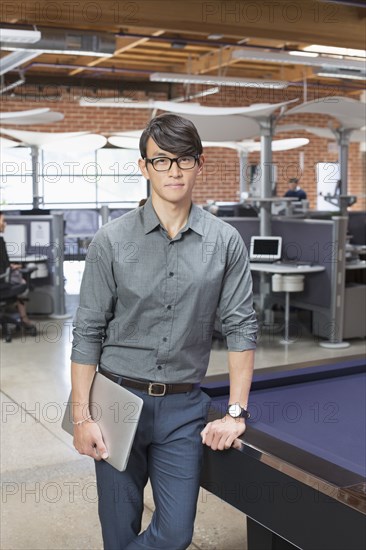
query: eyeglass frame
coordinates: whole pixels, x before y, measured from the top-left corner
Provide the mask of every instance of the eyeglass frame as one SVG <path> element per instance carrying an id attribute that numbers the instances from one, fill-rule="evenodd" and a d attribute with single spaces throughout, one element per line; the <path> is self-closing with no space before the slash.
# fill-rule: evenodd
<path id="1" fill-rule="evenodd" d="M 181 155 L 178 157 L 173 158 L 162 156 L 158 156 L 150 159 L 146 157 L 144 159 L 145 162 L 150 163 L 155 171 L 160 172 L 167 172 L 172 168 L 173 162 L 176 162 L 178 168 L 184 171 L 187 170 L 192 170 L 194 167 L 198 162 L 201 155 L 197 154 L 196 155 L 190 154 L 183 154 L 185 155 Z M 179 159 L 180 159 L 187 156 L 192 157 L 196 160 L 195 161 L 194 165 L 190 168 L 181 168 L 178 163 Z M 154 167 L 153 162 L 159 159 L 166 159 L 170 161 L 170 165 L 169 168 L 162 170 L 158 170 Z"/>

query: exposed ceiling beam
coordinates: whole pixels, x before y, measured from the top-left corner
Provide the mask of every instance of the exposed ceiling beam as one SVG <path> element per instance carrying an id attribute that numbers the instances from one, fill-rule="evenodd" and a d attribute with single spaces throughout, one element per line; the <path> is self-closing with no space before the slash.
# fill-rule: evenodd
<path id="1" fill-rule="evenodd" d="M 116 50 L 114 55 L 118 55 L 131 49 L 148 41 L 148 38 L 142 38 L 137 40 L 129 38 L 118 38 L 116 46 Z M 100 58 L 92 61 L 88 63 L 88 66 L 95 66 L 105 61 L 109 58 Z M 159 36 L 165 32 L 162 30 L 155 31 L 151 31 L 151 29 L 144 29 L 146 33 L 151 34 L 154 36 Z M 73 76 L 83 71 L 83 69 L 77 69 L 70 72 L 70 76 Z"/>
<path id="2" fill-rule="evenodd" d="M 192 0 L 140 0 L 136 2 L 117 2 L 113 0 L 104 0 L 102 6 L 95 2 L 86 3 L 82 2 L 67 3 L 62 0 L 56 0 L 51 3 L 47 0 L 27 0 L 27 2 L 8 3 L 2 13 L 3 22 L 44 25 L 58 27 L 62 26 L 106 30 L 117 32 L 124 27 L 136 27 L 168 30 L 174 32 L 191 32 L 206 35 L 219 32 L 225 36 L 241 38 L 246 37 L 267 38 L 270 31 L 271 38 L 280 40 L 358 48 L 364 48 L 364 10 L 359 7 L 315 1 L 307 2 L 300 0 L 276 0 L 276 2 L 265 2 L 258 0 L 232 2 L 217 0 L 211 2 Z"/>
<path id="3" fill-rule="evenodd" d="M 197 59 L 193 59 L 187 62 L 186 67 L 186 71 L 195 74 L 204 74 L 214 70 L 218 70 L 224 67 L 235 64 L 238 60 L 233 58 L 232 55 L 234 48 L 229 47 L 225 48 L 221 48 L 201 56 Z"/>

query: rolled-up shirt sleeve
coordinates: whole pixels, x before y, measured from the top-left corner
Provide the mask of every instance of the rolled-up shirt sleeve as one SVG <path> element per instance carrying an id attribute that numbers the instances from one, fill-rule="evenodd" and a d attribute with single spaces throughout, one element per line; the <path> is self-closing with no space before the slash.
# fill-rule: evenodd
<path id="1" fill-rule="evenodd" d="M 242 351 L 256 348 L 257 324 L 256 314 L 253 308 L 252 280 L 247 250 L 239 233 L 235 229 L 229 241 L 226 252 L 226 270 L 223 282 L 219 301 L 218 310 L 222 326 L 223 333 L 226 337 L 228 349 L 230 351 Z"/>
<path id="2" fill-rule="evenodd" d="M 103 228 L 95 236 L 88 249 L 80 292 L 80 302 L 73 321 L 73 338 L 71 360 L 76 363 L 97 365 L 99 361 L 103 342 L 109 321 L 113 318 L 116 295 L 116 285 L 113 273 L 113 248 Z"/>

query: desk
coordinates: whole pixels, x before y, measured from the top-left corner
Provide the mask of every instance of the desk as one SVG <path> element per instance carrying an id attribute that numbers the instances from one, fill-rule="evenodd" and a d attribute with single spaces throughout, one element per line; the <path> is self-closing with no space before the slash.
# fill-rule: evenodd
<path id="1" fill-rule="evenodd" d="M 358 261 L 346 262 L 346 270 L 351 270 L 366 269 L 366 261 L 364 260 L 360 260 Z"/>
<path id="2" fill-rule="evenodd" d="M 11 263 L 28 263 L 47 262 L 49 258 L 45 255 L 35 254 L 28 254 L 30 255 L 12 256 L 9 258 Z"/>
<path id="3" fill-rule="evenodd" d="M 321 265 L 316 265 L 297 263 L 292 263 L 276 262 L 270 263 L 250 262 L 250 267 L 251 271 L 263 273 L 283 275 L 285 276 L 290 275 L 303 275 L 325 271 L 325 267 Z M 290 310 L 290 290 L 284 288 L 285 296 L 285 333 L 284 338 L 279 342 L 283 344 L 289 344 L 293 343 L 289 336 Z"/>
<path id="4" fill-rule="evenodd" d="M 366 382 L 365 359 L 360 357 L 333 364 L 308 364 L 301 368 L 285 367 L 256 371 L 254 378 L 248 407 L 252 414 L 244 437 L 239 440 L 241 448 L 220 452 L 204 447 L 204 463 L 201 486 L 248 515 L 248 550 L 288 550 L 297 547 L 303 550 L 363 550 L 366 545 L 366 462 L 365 458 L 366 410 Z M 206 378 L 201 388 L 212 397 L 210 416 L 221 417 L 228 400 L 228 376 Z"/>
<path id="5" fill-rule="evenodd" d="M 250 262 L 250 270 L 256 272 L 260 272 L 272 274 L 304 274 L 320 272 L 324 271 L 325 267 L 321 265 L 302 264 L 277 262 L 272 263 Z"/>
<path id="6" fill-rule="evenodd" d="M 27 254 L 29 255 L 17 256 L 11 256 L 10 261 L 14 263 L 29 264 L 35 264 L 36 270 L 35 268 L 30 277 L 32 280 L 37 279 L 44 279 L 48 277 L 49 273 L 48 266 L 48 262 L 49 258 L 45 255 L 37 254 Z"/>

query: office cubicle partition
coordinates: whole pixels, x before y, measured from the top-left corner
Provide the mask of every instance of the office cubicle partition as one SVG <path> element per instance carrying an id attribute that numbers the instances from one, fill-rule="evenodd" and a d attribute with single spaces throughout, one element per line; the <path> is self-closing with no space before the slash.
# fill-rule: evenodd
<path id="1" fill-rule="evenodd" d="M 334 221 L 278 218 L 272 221 L 272 234 L 282 236 L 283 246 L 282 258 L 284 262 L 293 262 L 321 265 L 326 268 L 323 272 L 306 275 L 304 290 L 300 293 L 296 293 L 291 303 L 302 301 L 302 307 L 313 310 L 320 309 L 329 310 L 331 303 L 332 271 L 336 257 L 336 250 L 337 244 L 334 240 L 333 230 L 334 226 Z"/>
<path id="2" fill-rule="evenodd" d="M 87 249 L 93 237 L 102 224 L 106 223 L 130 211 L 132 208 L 116 209 L 110 209 L 106 204 L 100 209 L 77 209 L 64 212 L 64 238 L 65 248 L 64 255 L 66 261 L 81 261 L 85 260 Z"/>
<path id="3" fill-rule="evenodd" d="M 311 278 L 306 280 L 304 291 L 296 295 L 296 299 L 303 301 L 306 309 L 329 308 L 331 291 L 330 287 L 332 260 L 334 254 L 333 237 L 333 221 L 278 218 L 272 221 L 272 235 L 281 236 L 283 241 L 282 248 L 283 248 L 282 259 L 286 262 L 306 262 L 325 266 L 325 272 L 311 274 Z M 259 235 L 259 220 L 254 218 L 225 218 L 225 221 L 236 228 L 242 237 L 249 250 L 251 235 Z"/>
<path id="4" fill-rule="evenodd" d="M 283 245 L 282 261 L 287 262 L 299 263 L 302 268 L 304 264 L 325 266 L 323 272 L 306 274 L 304 290 L 295 294 L 291 299 L 291 304 L 300 308 L 313 311 L 313 333 L 334 342 L 342 342 L 343 334 L 345 275 L 345 242 L 347 218 L 336 217 L 331 220 L 281 218 L 272 219 L 272 235 L 282 236 Z M 259 234 L 259 220 L 240 218 L 228 218 L 224 220 L 236 227 L 248 248 L 251 236 Z M 258 291 L 259 286 L 254 273 L 254 292 Z M 276 294 L 276 302 L 282 298 Z"/>
<path id="5" fill-rule="evenodd" d="M 63 218 L 62 214 L 27 216 L 13 216 L 8 212 L 7 217 L 7 226 L 4 236 L 10 260 L 26 264 L 33 264 L 38 268 L 31 278 L 31 287 L 27 309 L 30 314 L 39 314 L 59 316 L 65 316 L 63 265 L 64 257 Z"/>
<path id="6" fill-rule="evenodd" d="M 347 234 L 349 235 L 351 244 L 360 245 L 366 245 L 366 211 L 349 211 L 348 216 L 348 225 Z"/>

